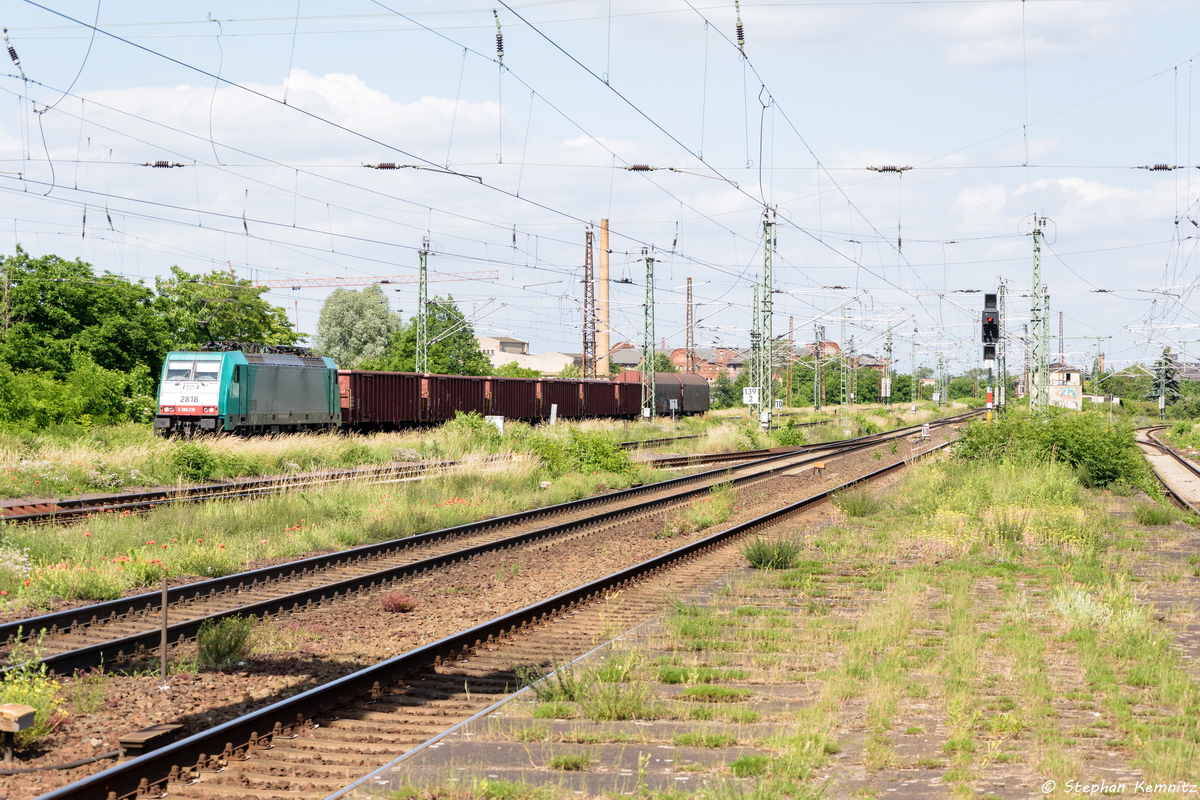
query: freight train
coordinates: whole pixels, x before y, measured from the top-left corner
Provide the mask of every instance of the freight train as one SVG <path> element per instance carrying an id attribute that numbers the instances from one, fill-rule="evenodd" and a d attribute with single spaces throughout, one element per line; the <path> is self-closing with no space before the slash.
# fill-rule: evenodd
<path id="1" fill-rule="evenodd" d="M 642 415 L 640 373 L 629 370 L 612 381 L 461 376 L 338 369 L 333 360 L 274 348 L 264 351 L 172 352 L 165 358 L 154 429 L 158 435 L 190 435 L 202 432 L 253 434 L 343 428 L 363 431 L 388 430 L 454 419 L 456 412 L 472 412 L 534 422 L 555 416 L 568 419 L 603 417 L 632 418 Z M 655 373 L 656 414 L 702 415 L 709 407 L 709 387 L 704 378 L 693 374 Z"/>

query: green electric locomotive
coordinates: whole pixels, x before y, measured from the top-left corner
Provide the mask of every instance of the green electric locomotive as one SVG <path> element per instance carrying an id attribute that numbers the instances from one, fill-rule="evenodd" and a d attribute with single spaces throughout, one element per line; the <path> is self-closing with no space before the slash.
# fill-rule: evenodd
<path id="1" fill-rule="evenodd" d="M 332 359 L 282 353 L 228 352 L 170 352 L 166 359 L 159 388 L 158 411 L 154 423 L 155 434 L 185 436 L 200 432 L 221 432 L 254 433 L 314 430 L 340 426 L 342 421 L 337 368 Z"/>

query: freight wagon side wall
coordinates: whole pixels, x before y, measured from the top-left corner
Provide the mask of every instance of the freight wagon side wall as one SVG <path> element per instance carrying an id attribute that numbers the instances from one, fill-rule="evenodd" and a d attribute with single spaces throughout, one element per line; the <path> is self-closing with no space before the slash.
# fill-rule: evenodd
<path id="1" fill-rule="evenodd" d="M 424 377 L 426 396 L 427 420 L 433 422 L 454 419 L 456 411 L 485 413 L 485 377 L 428 375 Z"/>
<path id="2" fill-rule="evenodd" d="M 539 417 L 538 388 L 538 380 L 529 378 L 501 378 L 493 377 L 488 379 L 490 395 L 488 406 L 489 414 L 503 416 L 509 419 L 535 419 Z"/>
<path id="3" fill-rule="evenodd" d="M 571 380 L 550 380 L 542 380 L 543 394 L 542 402 L 544 414 L 548 416 L 552 405 L 557 404 L 557 417 L 576 418 L 583 416 L 583 402 L 581 394 L 581 381 Z"/>
<path id="4" fill-rule="evenodd" d="M 422 421 L 421 376 L 408 373 L 341 370 L 338 375 L 341 406 L 346 424 L 378 428 L 398 427 Z"/>
<path id="5" fill-rule="evenodd" d="M 583 411 L 588 417 L 616 416 L 619 410 L 618 401 L 619 383 L 607 381 L 589 381 L 583 381 Z"/>

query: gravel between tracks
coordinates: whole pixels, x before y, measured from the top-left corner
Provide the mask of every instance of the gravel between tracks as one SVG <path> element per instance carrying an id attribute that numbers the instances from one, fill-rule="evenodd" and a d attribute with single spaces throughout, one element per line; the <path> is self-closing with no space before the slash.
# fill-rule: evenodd
<path id="1" fill-rule="evenodd" d="M 484 556 L 398 584 L 396 588 L 421 601 L 413 614 L 384 613 L 376 593 L 269 622 L 259 627 L 271 635 L 280 651 L 252 656 L 242 672 L 181 672 L 171 675 L 167 691 L 158 689 L 161 682 L 154 666 L 139 674 L 108 677 L 100 707 L 90 715 L 80 712 L 72 698 L 64 707 L 70 716 L 41 746 L 19 753 L 15 766 L 30 767 L 62 763 L 117 749 L 117 739 L 125 733 L 158 723 L 183 723 L 185 736 L 314 686 L 605 575 L 680 546 L 688 538 L 654 539 L 663 524 L 663 513 L 596 531 Z M 733 516 L 720 527 L 728 527 L 898 461 L 911 453 L 906 441 L 893 455 L 888 444 L 829 460 L 823 477 L 817 479 L 808 468 L 740 488 Z M 108 766 L 112 761 L 72 769 L 0 777 L 9 800 L 32 798 Z M 64 678 L 65 696 L 73 698 L 78 681 Z M 191 656 L 191 646 L 172 650 L 173 660 Z M 933 444 L 954 432 L 934 429 Z"/>

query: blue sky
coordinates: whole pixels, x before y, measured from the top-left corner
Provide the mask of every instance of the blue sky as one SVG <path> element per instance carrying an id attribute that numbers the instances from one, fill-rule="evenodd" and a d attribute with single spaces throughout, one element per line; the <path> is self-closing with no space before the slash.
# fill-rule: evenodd
<path id="1" fill-rule="evenodd" d="M 434 284 L 477 316 L 477 331 L 527 339 L 535 350 L 580 350 L 584 225 L 611 219 L 613 285 L 613 338 L 640 344 L 646 248 L 656 257 L 656 329 L 669 348 L 683 345 L 685 279 L 695 282 L 698 345 L 747 345 L 752 284 L 760 270 L 763 206 L 778 211 L 774 330 L 811 340 L 814 317 L 837 339 L 843 319 L 862 350 L 878 354 L 888 324 L 896 330 L 896 356 L 906 364 L 915 326 L 919 362 L 932 365 L 941 353 L 956 371 L 978 365 L 978 293 L 1008 282 L 1011 335 L 1028 320 L 1032 215 L 1049 217 L 1043 267 L 1056 333 L 1061 310 L 1067 336 L 1101 336 L 1109 365 L 1153 359 L 1165 344 L 1200 339 L 1200 308 L 1194 300 L 1200 152 L 1193 153 L 1194 70 L 1200 6 L 1173 0 L 977 0 L 740 4 L 746 57 L 736 47 L 735 4 L 696 0 L 555 0 L 509 4 L 362 2 L 330 5 L 300 2 L 212 5 L 202 11 L 160 3 L 11 2 L 2 21 L 22 63 L 0 69 L 0 248 L 83 258 L 101 268 L 149 281 L 175 264 L 195 273 L 229 265 L 254 280 L 413 274 L 424 236 L 431 241 L 430 270 L 446 273 L 494 271 L 497 278 Z M 329 288 L 271 293 L 311 333 Z M 1068 361 L 1090 365 L 1097 343 L 1068 340 Z M 406 318 L 414 312 L 416 288 L 404 284 L 391 302 Z M 361 166 L 381 161 L 441 168 L 380 171 Z M 504 37 L 504 67 L 496 64 L 496 16 Z M 186 165 L 168 170 L 139 166 L 159 159 Z M 914 167 L 900 174 L 867 170 L 883 164 Z M 1155 163 L 1182 166 L 1169 172 L 1135 169 Z"/>

